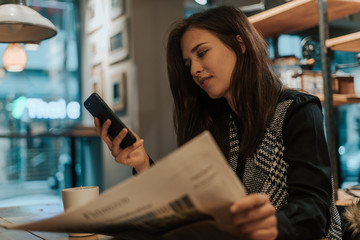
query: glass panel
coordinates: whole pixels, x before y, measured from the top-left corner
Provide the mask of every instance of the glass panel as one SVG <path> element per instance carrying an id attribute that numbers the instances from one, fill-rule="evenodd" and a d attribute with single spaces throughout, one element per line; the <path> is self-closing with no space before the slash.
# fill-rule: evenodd
<path id="1" fill-rule="evenodd" d="M 0 205 L 18 205 L 17 199 L 23 199 L 26 195 L 27 204 L 42 201 L 37 194 L 43 194 L 47 195 L 46 203 L 50 200 L 59 201 L 61 188 L 69 186 L 69 165 L 71 161 L 69 141 L 68 137 L 52 137 L 50 133 L 58 133 L 57 129 L 62 129 L 80 122 L 80 93 L 78 40 L 76 18 L 79 14 L 78 9 L 73 1 L 43 1 L 29 0 L 28 5 L 50 20 L 57 27 L 58 32 L 55 37 L 42 41 L 37 50 L 30 50 L 25 44 L 21 44 L 27 55 L 27 64 L 25 70 L 17 72 L 0 71 L 0 157 Z M 0 54 L 2 55 L 8 44 L 0 43 Z M 0 64 L 3 65 L 1 57 Z"/>

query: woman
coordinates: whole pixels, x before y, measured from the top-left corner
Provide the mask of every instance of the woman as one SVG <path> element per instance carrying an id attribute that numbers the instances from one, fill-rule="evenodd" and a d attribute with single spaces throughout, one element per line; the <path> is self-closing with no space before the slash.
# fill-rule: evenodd
<path id="1" fill-rule="evenodd" d="M 269 66 L 265 41 L 248 21 L 242 12 L 232 7 L 223 6 L 199 13 L 176 23 L 169 35 L 167 50 L 167 62 L 170 85 L 174 100 L 174 123 L 179 146 L 183 144 L 206 129 L 210 130 L 228 160 L 230 165 L 244 185 L 249 194 L 235 202 L 230 209 L 241 239 L 341 239 L 340 219 L 334 204 L 331 180 L 331 167 L 323 129 L 321 103 L 316 97 L 285 88 Z M 94 120 L 99 133 L 110 149 L 117 162 L 133 166 L 138 173 L 149 167 L 151 162 L 143 146 L 143 141 L 139 140 L 132 146 L 123 150 L 118 147 L 126 134 L 125 129 L 113 141 L 107 134 L 107 130 L 111 123 L 107 121 L 101 129 L 97 119 Z"/>

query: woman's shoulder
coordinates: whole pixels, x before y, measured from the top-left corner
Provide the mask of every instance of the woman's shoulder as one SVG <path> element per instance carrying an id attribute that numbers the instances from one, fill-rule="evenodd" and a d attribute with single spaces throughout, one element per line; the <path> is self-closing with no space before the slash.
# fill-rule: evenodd
<path id="1" fill-rule="evenodd" d="M 316 114 L 316 118 L 322 117 L 322 107 L 320 99 L 316 96 L 304 92 L 292 90 L 286 93 L 279 102 L 279 103 L 286 101 L 290 101 L 286 110 L 284 121 L 284 127 L 290 119 L 298 119 L 302 119 L 310 117 L 314 117 Z M 292 116 L 296 116 L 295 118 Z"/>
<path id="2" fill-rule="evenodd" d="M 317 96 L 306 93 L 301 91 L 295 90 L 286 90 L 282 96 L 279 101 L 279 103 L 282 102 L 291 100 L 292 102 L 290 108 L 295 108 L 299 107 L 303 105 L 306 105 L 310 103 L 314 103 L 316 105 L 321 108 L 322 107 L 320 99 Z"/>

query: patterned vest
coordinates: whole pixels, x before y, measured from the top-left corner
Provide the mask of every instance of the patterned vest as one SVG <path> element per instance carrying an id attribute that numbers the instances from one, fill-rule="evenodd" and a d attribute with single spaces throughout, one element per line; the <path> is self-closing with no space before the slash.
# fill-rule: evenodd
<path id="1" fill-rule="evenodd" d="M 252 157 L 247 157 L 245 167 L 243 178 L 243 183 L 248 193 L 264 193 L 270 196 L 271 202 L 278 210 L 288 202 L 287 170 L 289 165 L 284 159 L 284 147 L 282 135 L 282 128 L 284 119 L 288 108 L 294 100 L 287 100 L 278 104 L 273 118 L 270 125 L 266 130 L 265 136 L 261 144 L 257 149 L 255 153 Z M 229 126 L 230 134 L 229 138 L 230 144 L 230 160 L 229 162 L 233 170 L 236 172 L 239 155 L 239 144 L 236 125 L 233 118 L 230 113 L 230 119 Z M 340 217 L 336 209 L 334 198 L 332 198 L 329 211 L 331 216 L 331 221 L 324 238 L 336 240 L 341 240 L 341 222 Z"/>

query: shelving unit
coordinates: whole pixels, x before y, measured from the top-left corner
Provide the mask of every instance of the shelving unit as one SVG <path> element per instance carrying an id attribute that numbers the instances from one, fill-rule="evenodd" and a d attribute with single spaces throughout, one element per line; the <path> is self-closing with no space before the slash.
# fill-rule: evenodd
<path id="1" fill-rule="evenodd" d="M 332 49 L 330 50 L 343 51 L 356 52 L 360 52 L 360 32 L 355 32 L 357 33 L 354 33 L 338 37 L 326 40 L 326 47 Z"/>
<path id="2" fill-rule="evenodd" d="M 319 34 L 321 46 L 321 53 L 322 73 L 324 80 L 324 95 L 319 96 L 323 103 L 325 110 L 325 116 L 327 140 L 328 144 L 333 168 L 334 182 L 335 189 L 339 187 L 338 180 L 338 163 L 336 139 L 336 130 L 333 107 L 345 104 L 356 103 L 360 103 L 360 97 L 341 94 L 333 94 L 332 89 L 329 61 L 328 49 L 345 51 L 354 51 L 358 52 L 360 47 L 360 33 L 356 33 L 332 39 L 328 39 L 328 21 L 335 20 L 360 12 L 360 0 L 294 0 L 289 2 L 249 17 L 249 20 L 255 27 L 265 38 L 270 37 L 276 37 L 282 34 L 289 34 L 298 32 L 312 27 L 319 26 Z"/>
<path id="3" fill-rule="evenodd" d="M 264 37 L 275 37 L 287 33 L 294 33 L 312 27 L 319 25 L 318 4 L 316 0 L 293 0 L 293 1 L 283 4 L 255 15 L 249 17 L 249 21 L 256 27 L 258 31 L 262 33 Z M 328 21 L 339 19 L 355 13 L 360 12 L 360 0 L 327 0 Z M 351 51 L 360 52 L 360 32 L 351 34 L 332 39 L 326 40 L 326 47 L 332 50 Z M 356 103 L 360 102 L 360 98 L 355 96 L 342 96 L 338 94 L 334 95 L 333 106 L 337 106 L 345 104 Z M 324 99 L 323 95 L 321 98 Z"/>
<path id="4" fill-rule="evenodd" d="M 333 106 L 335 107 L 346 104 L 359 103 L 360 101 L 360 97 L 352 95 L 346 94 L 333 94 Z M 324 101 L 324 95 L 317 95 L 322 102 Z"/>
<path id="5" fill-rule="evenodd" d="M 293 1 L 286 3 L 260 13 L 249 17 L 249 21 L 262 33 L 264 37 L 274 37 L 286 33 L 292 33 L 307 29 L 319 25 L 318 6 L 316 0 L 293 0 Z M 336 20 L 355 13 L 360 12 L 360 1 L 356 0 L 327 0 L 328 19 L 329 21 Z"/>

